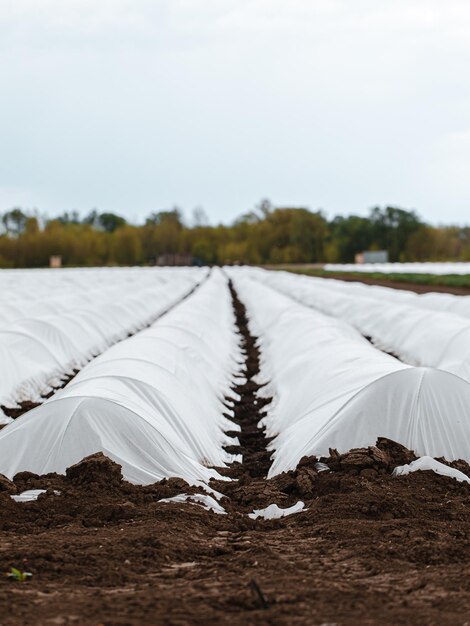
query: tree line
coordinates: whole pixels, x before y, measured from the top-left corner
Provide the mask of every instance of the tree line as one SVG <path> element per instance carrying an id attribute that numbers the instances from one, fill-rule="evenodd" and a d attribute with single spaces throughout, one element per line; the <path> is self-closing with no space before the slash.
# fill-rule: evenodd
<path id="1" fill-rule="evenodd" d="M 16 207 L 0 215 L 0 267 L 7 268 L 48 266 L 50 256 L 61 255 L 64 266 L 79 266 L 153 264 L 171 254 L 201 264 L 231 264 L 235 263 L 262 264 L 353 262 L 356 253 L 366 250 L 388 250 L 390 261 L 470 261 L 470 227 L 450 226 L 434 227 L 423 222 L 416 212 L 394 207 L 374 207 L 365 218 L 357 215 L 337 216 L 330 220 L 320 211 L 311 211 L 306 208 L 275 207 L 265 199 L 255 209 L 242 215 L 230 225 L 209 226 L 203 210 L 196 210 L 192 224 L 188 226 L 178 208 L 151 213 L 142 225 L 134 225 L 115 213 L 93 211 L 82 219 L 77 212 L 62 214 L 50 220 Z"/>

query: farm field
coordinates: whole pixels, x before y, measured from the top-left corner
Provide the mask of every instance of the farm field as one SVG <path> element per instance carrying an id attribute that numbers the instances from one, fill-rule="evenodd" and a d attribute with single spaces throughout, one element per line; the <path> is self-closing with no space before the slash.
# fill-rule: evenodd
<path id="1" fill-rule="evenodd" d="M 294 265 L 265 266 L 269 269 L 284 270 L 304 275 L 316 277 L 331 278 L 349 282 L 361 282 L 365 284 L 384 286 L 404 290 L 409 290 L 418 293 L 426 293 L 431 290 L 435 292 L 448 293 L 456 295 L 470 295 L 470 273 L 427 273 L 423 271 L 417 271 L 402 269 L 401 264 L 390 264 L 389 268 L 377 269 L 377 264 L 361 266 L 357 265 L 339 266 L 335 265 L 315 266 L 292 264 Z M 357 268 L 366 268 L 361 270 Z M 431 272 L 432 268 L 427 271 Z"/>
<path id="2" fill-rule="evenodd" d="M 207 270 L 192 268 L 181 270 L 161 270 L 156 273 L 150 269 L 120 268 L 105 269 L 71 269 L 55 274 L 49 270 L 1 270 L 0 275 L 0 293 L 9 295 L 0 301 L 0 356 L 2 363 L 8 363 L 8 367 L 3 367 L 0 382 L 0 421 L 7 422 L 25 408 L 31 408 L 44 395 L 59 387 L 86 363 L 114 343 L 143 328 L 188 294 L 206 274 Z"/>
<path id="3" fill-rule="evenodd" d="M 0 286 L 12 296 L 0 303 L 0 399 L 3 427 L 0 431 L 0 564 L 6 574 L 13 568 L 31 574 L 25 583 L 6 576 L 0 580 L 0 624 L 323 624 L 467 624 L 470 610 L 470 585 L 467 574 L 470 552 L 470 298 L 446 293 L 421 293 L 246 267 L 218 268 L 138 268 L 0 272 Z"/>
<path id="4" fill-rule="evenodd" d="M 423 274 L 440 276 L 453 275 L 470 275 L 470 263 L 466 262 L 446 262 L 442 263 L 436 262 L 416 262 L 400 263 L 396 263 L 375 263 L 353 264 L 325 264 L 324 269 L 330 271 L 348 271 L 369 273 L 370 272 L 378 272 L 388 274 Z"/>

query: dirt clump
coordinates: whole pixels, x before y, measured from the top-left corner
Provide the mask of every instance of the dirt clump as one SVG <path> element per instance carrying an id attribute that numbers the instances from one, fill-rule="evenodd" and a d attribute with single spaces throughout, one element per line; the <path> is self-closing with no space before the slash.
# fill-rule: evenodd
<path id="1" fill-rule="evenodd" d="M 0 493 L 5 493 L 12 494 L 16 493 L 17 489 L 16 486 L 13 481 L 12 481 L 6 477 L 4 475 L 0 474 Z"/>
<path id="2" fill-rule="evenodd" d="M 379 437 L 376 443 L 376 447 L 384 453 L 386 454 L 389 460 L 389 469 L 393 469 L 398 466 L 408 464 L 414 461 L 417 457 L 415 453 L 404 446 L 390 439 L 383 437 Z"/>
<path id="3" fill-rule="evenodd" d="M 368 446 L 370 447 L 353 449 L 346 453 L 340 454 L 335 449 L 330 449 L 330 456 L 324 459 L 325 464 L 333 471 L 340 471 L 357 474 L 368 471 L 368 475 L 372 475 L 371 472 L 376 472 L 380 471 L 384 472 L 388 470 L 390 462 L 388 455 L 375 446 Z"/>
<path id="4" fill-rule="evenodd" d="M 66 477 L 74 486 L 85 485 L 92 485 L 96 488 L 101 486 L 111 488 L 119 487 L 122 481 L 121 466 L 108 458 L 101 452 L 86 457 L 76 464 L 66 469 Z"/>
<path id="5" fill-rule="evenodd" d="M 461 472 L 470 477 L 470 465 L 465 461 L 461 459 L 460 460 L 448 461 L 443 457 L 437 457 L 436 460 L 448 466 Z"/>
<path id="6" fill-rule="evenodd" d="M 416 455 L 405 447 L 387 438 L 382 437 L 377 439 L 376 446 L 369 446 L 366 448 L 360 448 L 352 449 L 346 453 L 340 454 L 334 449 L 330 449 L 330 456 L 321 459 L 332 471 L 343 471 L 349 473 L 358 473 L 371 476 L 376 472 L 389 472 L 399 465 L 409 464 L 416 459 Z"/>

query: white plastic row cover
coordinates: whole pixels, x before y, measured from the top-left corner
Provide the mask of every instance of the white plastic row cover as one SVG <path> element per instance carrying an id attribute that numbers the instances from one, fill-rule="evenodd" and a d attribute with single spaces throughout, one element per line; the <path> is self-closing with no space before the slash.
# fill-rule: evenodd
<path id="1" fill-rule="evenodd" d="M 347 284 L 341 281 L 317 279 L 284 272 L 270 272 L 263 270 L 246 270 L 255 278 L 303 304 L 343 320 L 354 326 L 363 335 L 369 337 L 379 349 L 395 354 L 402 360 L 412 365 L 432 367 L 448 371 L 470 381 L 470 319 L 459 314 L 433 309 L 431 304 L 437 302 L 442 295 L 447 302 L 446 294 L 427 294 L 422 296 L 397 290 L 371 287 L 356 283 Z M 459 304 L 459 296 L 449 296 L 455 302 L 453 310 L 463 312 L 464 307 L 469 307 L 469 300 L 465 297 L 466 306 Z"/>
<path id="2" fill-rule="evenodd" d="M 467 412 L 470 402 L 470 384 L 455 375 L 434 369 L 409 366 L 377 350 L 355 330 L 343 321 L 308 308 L 251 278 L 257 272 L 247 269 L 234 269 L 229 271 L 241 298 L 245 304 L 253 334 L 259 337 L 262 357 L 262 382 L 270 382 L 262 389 L 263 395 L 274 398 L 264 419 L 268 436 L 275 436 L 272 446 L 274 452 L 270 476 L 295 467 L 303 455 L 326 456 L 332 447 L 344 452 L 355 447 L 374 445 L 378 436 L 388 437 L 414 450 L 418 455 L 443 456 L 449 460 L 461 458 L 470 461 L 470 419 Z"/>
<path id="3" fill-rule="evenodd" d="M 294 277 L 297 283 L 306 287 L 315 285 L 319 287 L 328 288 L 352 297 L 359 297 L 375 298 L 384 301 L 389 301 L 395 304 L 401 303 L 437 312 L 445 312 L 470 318 L 470 296 L 465 296 L 434 292 L 423 293 L 419 294 L 409 290 L 399 289 L 377 285 L 369 285 L 361 282 L 324 278 L 295 274 L 282 271 L 277 273 L 279 279 L 290 277 Z M 257 272 L 264 273 L 265 269 Z"/>
<path id="4" fill-rule="evenodd" d="M 443 263 L 435 262 L 418 262 L 400 263 L 375 263 L 353 264 L 325 264 L 324 269 L 331 271 L 362 272 L 367 273 L 373 272 L 388 273 L 430 274 L 439 275 L 459 274 L 461 275 L 470 274 L 470 263 L 466 262 L 447 262 Z"/>
<path id="5" fill-rule="evenodd" d="M 236 430 L 236 426 L 225 417 L 224 397 L 229 393 L 234 373 L 238 370 L 241 357 L 230 295 L 225 277 L 216 269 L 207 280 L 190 296 L 147 329 L 117 344 L 89 363 L 71 382 L 42 405 L 19 418 L 0 432 L 0 472 L 10 477 L 19 471 L 26 470 L 41 474 L 49 472 L 63 473 L 68 466 L 97 451 L 101 451 L 122 466 L 124 478 L 134 483 L 148 484 L 169 476 L 184 477 L 189 483 L 206 482 L 217 473 L 207 466 L 222 466 L 234 458 L 222 449 L 224 445 L 237 443 L 223 433 L 227 430 Z M 151 304 L 158 307 L 158 298 Z"/>
<path id="6" fill-rule="evenodd" d="M 153 289 L 158 283 L 163 284 L 173 279 L 175 274 L 197 274 L 205 271 L 198 268 L 165 268 L 145 267 L 109 268 L 96 268 L 46 269 L 0 270 L 0 328 L 21 319 L 34 318 L 71 311 L 84 307 L 94 307 L 101 302 L 106 303 L 113 302 L 130 291 L 137 289 L 143 292 L 146 288 Z"/>
<path id="7" fill-rule="evenodd" d="M 0 328 L 0 406 L 15 407 L 19 401 L 26 400 L 36 401 L 54 385 L 60 384 L 60 378 L 74 370 L 79 369 L 95 355 L 149 323 L 188 294 L 205 276 L 207 270 L 199 268 L 164 270 L 155 269 L 151 272 L 144 270 L 140 273 L 138 269 L 132 272 L 134 281 L 113 281 L 120 277 L 112 271 L 100 271 L 100 277 L 106 275 L 109 283 L 114 284 L 113 289 L 106 289 L 99 295 L 92 289 L 93 299 L 78 305 L 79 296 L 87 294 L 79 292 L 74 296 L 63 294 L 63 302 L 68 303 L 65 310 L 61 307 L 54 313 L 45 313 L 43 307 L 39 306 L 38 315 L 19 319 Z M 94 276 L 91 272 L 86 274 L 89 280 L 94 281 Z"/>

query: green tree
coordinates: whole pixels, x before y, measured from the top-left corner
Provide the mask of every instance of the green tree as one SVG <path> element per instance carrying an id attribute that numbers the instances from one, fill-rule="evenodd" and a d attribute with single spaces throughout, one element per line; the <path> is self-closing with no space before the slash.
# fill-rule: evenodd
<path id="1" fill-rule="evenodd" d="M 422 227 L 422 222 L 414 211 L 408 211 L 393 207 L 387 207 L 383 209 L 376 207 L 371 210 L 370 217 L 371 226 L 373 241 L 382 249 L 386 249 L 389 253 L 389 260 L 393 262 L 400 261 L 406 250 L 408 238 Z"/>
<path id="2" fill-rule="evenodd" d="M 24 231 L 28 217 L 26 213 L 24 213 L 22 209 L 18 207 L 16 207 L 3 214 L 2 219 L 2 223 L 6 233 L 11 236 L 16 236 L 20 235 Z"/>
<path id="3" fill-rule="evenodd" d="M 101 213 L 98 217 L 98 225 L 106 231 L 111 233 L 127 224 L 127 221 L 122 217 L 113 213 Z"/>

